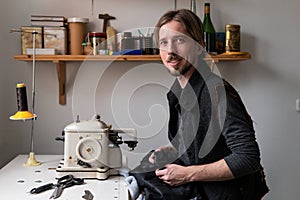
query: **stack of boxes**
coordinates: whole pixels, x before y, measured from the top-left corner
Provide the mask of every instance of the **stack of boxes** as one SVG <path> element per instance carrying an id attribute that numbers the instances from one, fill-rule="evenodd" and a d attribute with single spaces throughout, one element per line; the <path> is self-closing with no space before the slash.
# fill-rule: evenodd
<path id="1" fill-rule="evenodd" d="M 65 17 L 61 16 L 51 16 L 35 15 L 31 15 L 31 26 L 21 26 L 21 32 L 22 54 L 32 54 L 33 42 L 33 32 L 37 32 L 36 37 L 36 54 L 52 54 L 50 55 L 59 54 L 67 54 L 67 32 L 66 21 Z"/>

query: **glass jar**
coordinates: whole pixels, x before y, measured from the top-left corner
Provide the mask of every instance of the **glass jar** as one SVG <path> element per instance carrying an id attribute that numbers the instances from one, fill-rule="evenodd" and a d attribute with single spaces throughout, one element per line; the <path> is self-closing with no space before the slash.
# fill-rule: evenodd
<path id="1" fill-rule="evenodd" d="M 106 50 L 107 46 L 106 48 L 106 33 L 100 32 L 89 32 L 88 36 L 93 48 L 93 55 L 98 55 L 99 50 Z"/>

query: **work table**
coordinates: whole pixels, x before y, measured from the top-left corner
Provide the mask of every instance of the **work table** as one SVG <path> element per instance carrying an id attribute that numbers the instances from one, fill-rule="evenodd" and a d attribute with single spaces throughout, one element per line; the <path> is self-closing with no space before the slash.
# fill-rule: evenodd
<path id="1" fill-rule="evenodd" d="M 36 160 L 42 164 L 38 166 L 28 167 L 22 166 L 28 158 L 28 155 L 19 155 L 1 169 L 0 172 L 1 199 L 18 200 L 34 200 L 49 199 L 54 189 L 49 190 L 38 194 L 30 194 L 29 191 L 34 188 L 50 183 L 56 183 L 55 174 L 55 170 L 63 156 L 61 155 L 36 155 Z M 124 180 L 124 177 L 120 176 L 111 176 L 106 180 L 96 180 L 90 179 L 85 181 L 84 185 L 77 185 L 64 189 L 63 194 L 57 199 L 62 200 L 70 199 L 74 200 L 85 199 L 81 197 L 85 194 L 84 190 L 89 190 L 93 195 L 95 200 L 101 199 L 114 200 L 128 200 L 128 194 Z"/>

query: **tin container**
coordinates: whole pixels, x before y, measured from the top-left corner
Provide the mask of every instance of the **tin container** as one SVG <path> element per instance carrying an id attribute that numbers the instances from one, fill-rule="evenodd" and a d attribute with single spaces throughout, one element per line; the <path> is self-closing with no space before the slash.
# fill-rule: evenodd
<path id="1" fill-rule="evenodd" d="M 56 49 L 55 50 L 55 52 L 58 54 L 62 55 L 67 54 L 67 31 L 65 27 L 44 27 L 44 48 Z"/>
<path id="2" fill-rule="evenodd" d="M 229 24 L 225 26 L 226 34 L 226 43 L 225 48 L 226 52 L 240 52 L 240 25 Z"/>

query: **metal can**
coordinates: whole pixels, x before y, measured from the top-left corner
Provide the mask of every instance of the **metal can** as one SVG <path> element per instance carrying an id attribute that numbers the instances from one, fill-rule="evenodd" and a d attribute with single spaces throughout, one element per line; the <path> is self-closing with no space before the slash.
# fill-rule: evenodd
<path id="1" fill-rule="evenodd" d="M 225 48 L 226 52 L 240 52 L 240 25 L 229 24 L 225 26 L 226 34 L 226 43 Z"/>

